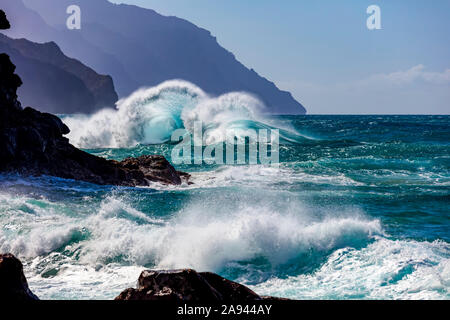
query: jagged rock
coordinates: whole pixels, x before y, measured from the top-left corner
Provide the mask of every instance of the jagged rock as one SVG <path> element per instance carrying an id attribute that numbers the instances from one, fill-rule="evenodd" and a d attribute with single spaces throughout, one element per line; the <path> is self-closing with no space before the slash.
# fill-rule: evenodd
<path id="1" fill-rule="evenodd" d="M 237 301 L 246 300 L 244 301 L 253 300 L 259 300 L 263 298 L 259 296 L 254 292 L 245 286 L 235 282 L 226 279 L 214 273 L 210 272 L 201 272 L 200 275 L 213 287 L 228 301 Z"/>
<path id="2" fill-rule="evenodd" d="M 161 156 L 143 156 L 136 159 L 127 159 L 121 162 L 100 158 L 82 151 L 71 145 L 63 135 L 70 132 L 69 128 L 57 117 L 51 114 L 40 112 L 29 107 L 22 109 L 21 105 L 17 98 L 17 89 L 22 83 L 21 79 L 15 73 L 15 67 L 6 54 L 0 54 L 0 172 L 7 173 L 16 173 L 28 175 L 47 175 L 90 182 L 103 185 L 146 186 L 155 181 L 170 184 L 180 184 L 184 180 L 188 179 L 189 175 L 178 172 Z M 3 20 L 0 24 L 5 25 Z"/>
<path id="3" fill-rule="evenodd" d="M 148 179 L 149 181 L 160 182 L 168 184 L 181 184 L 182 178 L 187 174 L 176 171 L 173 167 L 163 156 L 155 155 L 149 156 L 143 156 L 136 158 L 128 158 L 118 163 L 122 167 L 126 170 L 140 170 L 144 175 L 145 179 Z"/>
<path id="4" fill-rule="evenodd" d="M 211 302 L 209 303 L 225 302 L 229 303 L 247 301 L 274 300 L 289 300 L 285 299 L 265 296 L 260 296 L 248 288 L 238 283 L 226 279 L 216 274 L 208 272 L 197 272 L 191 269 L 176 270 L 158 271 L 146 270 L 142 272 L 138 280 L 138 289 L 130 288 L 125 290 L 114 300 L 147 300 L 180 302 Z M 39 300 L 37 296 L 32 293 L 28 286 L 27 281 L 23 272 L 23 266 L 19 259 L 10 254 L 0 254 L 0 301 L 11 300 L 19 300 L 24 301 Z"/>
<path id="5" fill-rule="evenodd" d="M 6 108 L 0 103 L 0 172 L 9 172 L 27 175 L 47 175 L 70 179 L 80 180 L 104 185 L 147 186 L 152 182 L 160 182 L 168 184 L 181 184 L 183 178 L 164 157 L 155 155 L 149 156 L 144 156 L 134 159 L 127 159 L 121 162 L 97 157 L 80 150 L 71 145 L 63 135 L 70 131 L 58 117 L 53 115 L 39 112 L 31 108 L 19 109 Z"/>
<path id="6" fill-rule="evenodd" d="M 0 54 L 0 99 L 1 103 L 10 108 L 20 110 L 21 106 L 20 102 L 18 102 L 16 93 L 17 89 L 22 83 L 20 77 L 15 74 L 14 75 L 15 67 L 11 62 L 9 56 L 5 54 Z"/>
<path id="7" fill-rule="evenodd" d="M 0 29 L 2 30 L 9 29 L 11 27 L 9 21 L 7 20 L 5 12 L 2 10 L 0 10 Z"/>
<path id="8" fill-rule="evenodd" d="M 185 269 L 181 270 L 155 271 L 150 270 L 146 270 L 142 272 L 138 280 L 138 285 L 137 289 L 129 288 L 122 292 L 115 300 L 149 300 L 172 301 L 207 302 L 224 302 L 247 301 L 253 301 L 262 300 L 262 298 L 248 288 L 242 285 L 223 278 L 216 274 L 207 272 L 199 273 L 191 269 Z"/>
<path id="9" fill-rule="evenodd" d="M 27 281 L 23 272 L 23 266 L 21 262 L 16 257 L 11 254 L 0 254 L 0 301 L 10 300 L 23 301 L 38 300 L 38 297 L 32 293 L 28 286 Z"/>
<path id="10" fill-rule="evenodd" d="M 56 116 L 46 113 L 42 113 L 29 107 L 22 109 L 16 99 L 15 90 L 20 82 L 18 77 L 11 74 L 14 69 L 10 61 L 4 55 L 0 55 L 0 76 L 2 80 L 0 87 L 0 172 L 15 172 L 27 175 L 47 175 L 90 182 L 98 184 L 104 184 L 131 186 L 146 186 L 155 181 L 170 184 L 180 184 L 183 176 L 173 168 L 168 161 L 161 156 L 145 156 L 135 159 L 128 159 L 121 162 L 103 159 L 84 152 L 71 145 L 63 135 L 69 133 L 68 127 Z"/>

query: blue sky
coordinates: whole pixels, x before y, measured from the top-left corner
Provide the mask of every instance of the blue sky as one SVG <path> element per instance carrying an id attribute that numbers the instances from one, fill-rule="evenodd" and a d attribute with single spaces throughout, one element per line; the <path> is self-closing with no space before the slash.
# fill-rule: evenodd
<path id="1" fill-rule="evenodd" d="M 153 9 L 164 15 L 172 15 L 186 19 L 210 31 L 226 49 L 232 51 L 241 62 L 274 82 L 282 89 L 289 90 L 307 109 L 310 114 L 404 114 L 413 113 L 450 114 L 450 0 L 340 0 L 257 0 L 109 0 L 118 3 L 129 3 Z M 381 30 L 367 30 L 367 6 L 377 4 L 381 9 Z"/>

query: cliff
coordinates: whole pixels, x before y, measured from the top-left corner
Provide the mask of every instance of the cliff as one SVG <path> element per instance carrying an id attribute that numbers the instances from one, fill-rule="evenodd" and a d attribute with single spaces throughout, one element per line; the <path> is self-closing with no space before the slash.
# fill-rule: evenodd
<path id="1" fill-rule="evenodd" d="M 8 54 L 14 62 L 24 83 L 18 91 L 18 95 L 21 102 L 26 105 L 38 106 L 41 111 L 56 113 L 90 113 L 106 107 L 113 107 L 118 98 L 111 76 L 98 75 L 95 71 L 76 60 L 66 57 L 54 42 L 39 44 L 23 39 L 12 39 L 0 33 L 0 52 Z"/>
<path id="2" fill-rule="evenodd" d="M 112 75 L 119 95 L 124 97 L 141 86 L 154 86 L 166 80 L 183 79 L 192 82 L 211 94 L 218 95 L 233 91 L 246 91 L 258 96 L 267 106 L 267 112 L 277 114 L 304 114 L 307 110 L 288 93 L 279 89 L 275 84 L 239 62 L 233 54 L 222 47 L 210 32 L 180 18 L 163 16 L 152 10 L 124 4 L 117 5 L 104 0 L 93 1 L 89 0 L 3 0 L 3 6 L 17 23 L 8 34 L 13 37 L 25 37 L 34 41 L 55 41 L 65 53 L 80 60 L 100 72 Z M 65 25 L 67 17 L 66 8 L 70 5 L 79 5 L 82 12 L 82 23 L 81 30 L 68 30 Z"/>
<path id="3" fill-rule="evenodd" d="M 72 146 L 64 135 L 70 133 L 69 129 L 58 117 L 48 113 L 43 113 L 29 107 L 23 109 L 17 97 L 17 90 L 22 84 L 20 77 L 14 73 L 15 67 L 7 54 L 1 53 L 0 58 L 0 172 L 5 173 L 11 172 L 27 175 L 47 175 L 70 179 L 75 179 L 100 184 L 106 184 L 130 186 L 146 186 L 153 182 L 159 182 L 169 184 L 181 184 L 183 178 L 187 181 L 188 175 L 175 170 L 164 157 L 155 155 L 144 156 L 137 158 L 130 158 L 120 162 L 108 160 L 88 154 Z M 0 13 L 0 25 L 7 27 L 7 19 Z"/>

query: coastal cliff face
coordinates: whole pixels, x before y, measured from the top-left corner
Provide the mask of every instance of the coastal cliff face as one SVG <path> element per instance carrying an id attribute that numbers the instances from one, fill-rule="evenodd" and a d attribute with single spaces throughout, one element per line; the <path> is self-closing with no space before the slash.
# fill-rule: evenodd
<path id="1" fill-rule="evenodd" d="M 11 27 L 9 21 L 7 20 L 5 12 L 0 10 L 0 30 L 5 30 L 10 28 Z"/>
<path id="2" fill-rule="evenodd" d="M 14 21 L 24 22 L 13 26 L 7 35 L 16 38 L 25 37 L 33 41 L 44 42 L 55 41 L 67 55 L 75 58 L 92 67 L 99 72 L 112 75 L 119 95 L 123 97 L 143 86 L 155 86 L 166 80 L 181 79 L 191 82 L 200 87 L 206 92 L 215 95 L 236 91 L 248 92 L 257 96 L 266 104 L 268 113 L 281 114 L 304 114 L 306 110 L 290 93 L 279 89 L 275 84 L 242 64 L 233 54 L 222 47 L 210 32 L 180 18 L 163 16 L 152 10 L 124 4 L 117 5 L 105 0 L 94 1 L 90 0 L 3 0 L 4 8 Z M 82 12 L 82 25 L 80 30 L 68 30 L 65 25 L 68 16 L 66 10 L 69 5 L 79 5 Z"/>
<path id="3" fill-rule="evenodd" d="M 103 159 L 84 152 L 72 146 L 64 135 L 70 132 L 69 128 L 57 117 L 48 113 L 43 113 L 29 107 L 23 109 L 17 97 L 17 89 L 22 83 L 20 77 L 14 73 L 15 67 L 7 54 L 1 53 L 0 58 L 0 172 L 7 173 L 11 172 L 28 175 L 47 175 L 90 182 L 98 184 L 107 184 L 129 186 L 146 186 L 153 182 L 159 182 L 169 184 L 181 184 L 182 179 L 187 179 L 188 175 L 176 171 L 164 157 L 155 155 L 145 156 L 135 159 L 127 159 L 121 162 Z M 7 27 L 8 23 L 3 12 L 1 25 Z"/>
<path id="4" fill-rule="evenodd" d="M 69 128 L 57 117 L 48 113 L 43 113 L 29 107 L 23 109 L 17 97 L 17 89 L 23 84 L 20 78 L 15 72 L 15 67 L 7 54 L 1 53 L 0 58 L 0 173 L 14 172 L 24 174 L 39 175 L 43 174 L 86 181 L 101 184 L 109 184 L 131 186 L 145 186 L 154 181 L 169 184 L 179 184 L 190 179 L 188 174 L 176 171 L 164 157 L 156 155 L 150 155 L 137 158 L 128 158 L 121 162 L 111 161 L 91 155 L 72 146 L 64 135 L 69 133 Z M 139 287 L 135 289 L 127 289 L 118 296 L 116 300 L 203 301 L 252 301 L 265 299 L 244 286 L 211 273 L 199 273 L 190 269 L 183 270 L 159 271 L 144 271 L 139 278 Z M 23 301 L 38 300 L 38 297 L 31 292 L 24 274 L 22 263 L 11 254 L 0 254 L 0 301 Z M 0 10 L 0 28 L 8 28 L 9 24 L 3 11 Z"/>
<path id="5" fill-rule="evenodd" d="M 18 91 L 19 100 L 25 105 L 38 105 L 40 111 L 55 113 L 90 113 L 106 107 L 113 107 L 118 99 L 111 76 L 98 75 L 95 71 L 76 60 L 67 57 L 54 42 L 40 44 L 24 39 L 12 39 L 0 33 L 0 52 L 7 53 L 14 62 L 24 83 Z"/>
<path id="6" fill-rule="evenodd" d="M 38 300 L 37 296 L 34 295 L 29 288 L 27 281 L 23 272 L 23 266 L 21 262 L 15 257 L 11 254 L 0 254 L 0 301 L 27 301 Z"/>

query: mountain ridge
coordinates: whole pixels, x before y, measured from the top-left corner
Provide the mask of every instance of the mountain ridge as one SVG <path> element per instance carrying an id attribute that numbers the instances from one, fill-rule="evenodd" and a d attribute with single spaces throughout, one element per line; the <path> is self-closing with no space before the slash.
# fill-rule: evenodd
<path id="1" fill-rule="evenodd" d="M 267 106 L 267 112 L 283 114 L 304 114 L 307 110 L 287 92 L 282 91 L 272 82 L 258 74 L 255 70 L 247 68 L 237 60 L 235 55 L 221 46 L 208 30 L 197 26 L 187 20 L 172 16 L 164 16 L 151 9 L 145 9 L 137 6 L 124 4 L 113 4 L 105 0 L 88 1 L 84 0 L 48 0 L 32 1 L 4 0 L 8 7 L 14 9 L 16 18 L 23 16 L 16 1 L 25 3 L 24 7 L 38 15 L 52 30 L 47 35 L 28 29 L 24 25 L 10 32 L 12 37 L 24 36 L 32 40 L 45 38 L 56 41 L 66 55 L 76 58 L 101 73 L 110 74 L 113 78 L 120 97 L 126 96 L 140 87 L 154 86 L 164 81 L 174 79 L 184 79 L 197 85 L 212 95 L 219 95 L 234 91 L 244 91 L 258 96 Z M 67 18 L 66 9 L 68 5 L 79 5 L 82 12 L 82 25 L 81 30 L 68 31 L 64 24 Z M 81 45 L 85 50 L 79 50 Z M 106 55 L 110 61 L 106 62 Z"/>
<path id="2" fill-rule="evenodd" d="M 0 51 L 4 52 L 11 56 L 24 80 L 24 85 L 19 88 L 19 99 L 26 105 L 38 105 L 41 111 L 56 113 L 91 113 L 106 107 L 112 107 L 118 99 L 111 76 L 100 75 L 77 60 L 65 56 L 55 42 L 41 43 L 35 43 L 25 39 L 12 39 L 0 33 Z"/>
<path id="3" fill-rule="evenodd" d="M 100 74 L 106 74 L 110 75 L 115 79 L 123 79 L 122 87 L 115 82 L 115 88 L 118 93 L 122 92 L 127 92 L 131 93 L 137 85 L 127 73 L 121 63 L 114 57 L 87 41 L 77 32 L 73 32 L 66 29 L 56 29 L 46 23 L 38 13 L 25 6 L 22 0 L 2 0 L 2 7 L 7 13 L 10 20 L 14 22 L 9 30 L 2 30 L 2 33 L 12 38 L 25 38 L 31 41 L 41 43 L 52 42 L 56 42 L 66 56 L 77 59 Z M 27 23 L 20 23 L 25 20 Z"/>

